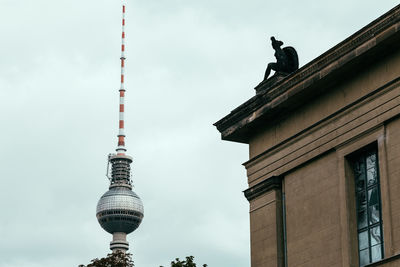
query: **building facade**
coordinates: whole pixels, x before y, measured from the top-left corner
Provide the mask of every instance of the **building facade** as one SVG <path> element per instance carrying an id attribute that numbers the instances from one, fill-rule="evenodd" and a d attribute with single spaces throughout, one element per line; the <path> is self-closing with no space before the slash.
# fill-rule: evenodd
<path id="1" fill-rule="evenodd" d="M 251 267 L 278 266 L 314 266 L 400 266 L 400 5 L 399 5 L 295 72 L 282 78 L 275 76 L 261 83 L 256 89 L 256 95 L 234 110 L 215 124 L 224 140 L 249 144 L 249 159 L 245 164 L 249 187 L 244 192 L 250 207 Z"/>

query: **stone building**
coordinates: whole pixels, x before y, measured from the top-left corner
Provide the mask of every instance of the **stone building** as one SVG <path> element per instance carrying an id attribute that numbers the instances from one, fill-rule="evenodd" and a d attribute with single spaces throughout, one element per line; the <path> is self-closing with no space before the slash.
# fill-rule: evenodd
<path id="1" fill-rule="evenodd" d="M 322 267 L 327 266 L 400 266 L 400 9 L 399 5 L 298 70 L 280 79 L 277 75 L 256 86 L 256 95 L 214 124 L 224 140 L 249 144 L 249 160 L 243 164 L 247 170 L 248 186 L 244 193 L 249 202 L 250 211 L 251 267 L 280 266 Z"/>

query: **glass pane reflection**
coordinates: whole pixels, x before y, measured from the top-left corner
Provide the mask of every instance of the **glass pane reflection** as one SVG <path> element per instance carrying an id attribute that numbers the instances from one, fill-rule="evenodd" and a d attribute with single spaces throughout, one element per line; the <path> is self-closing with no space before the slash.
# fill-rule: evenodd
<path id="1" fill-rule="evenodd" d="M 368 190 L 368 202 L 369 206 L 372 206 L 378 204 L 378 190 L 376 186 L 372 188 L 373 189 Z"/>
<path id="2" fill-rule="evenodd" d="M 373 246 L 371 249 L 372 262 L 375 262 L 382 259 L 381 245 L 375 245 L 377 246 Z"/>
<path id="3" fill-rule="evenodd" d="M 368 240 L 368 231 L 364 231 L 364 232 L 359 233 L 359 249 L 361 250 L 369 247 Z"/>
<path id="4" fill-rule="evenodd" d="M 375 168 L 372 168 L 367 170 L 367 179 L 368 183 L 367 181 L 368 186 L 375 184 L 377 179 L 376 180 L 377 176 L 376 178 L 377 173 Z"/>
<path id="5" fill-rule="evenodd" d="M 370 263 L 369 254 L 369 249 L 364 249 L 366 250 L 362 250 L 359 252 L 360 260 L 360 266 L 363 266 L 369 263 Z"/>
<path id="6" fill-rule="evenodd" d="M 371 225 L 379 222 L 380 220 L 380 211 L 379 205 L 375 205 L 371 207 L 370 205 L 369 210 L 369 224 Z"/>
<path id="7" fill-rule="evenodd" d="M 371 246 L 373 246 L 381 243 L 381 237 L 380 226 L 377 226 L 371 229 L 370 230 L 370 234 Z"/>
<path id="8" fill-rule="evenodd" d="M 366 157 L 367 169 L 375 168 L 374 169 L 376 168 L 375 162 L 376 164 L 376 157 L 375 153 L 372 154 Z"/>

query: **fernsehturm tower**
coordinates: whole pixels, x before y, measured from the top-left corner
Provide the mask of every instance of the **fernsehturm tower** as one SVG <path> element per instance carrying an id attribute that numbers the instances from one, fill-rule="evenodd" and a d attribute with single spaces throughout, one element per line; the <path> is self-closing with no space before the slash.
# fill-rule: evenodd
<path id="1" fill-rule="evenodd" d="M 114 252 L 118 250 L 126 252 L 129 248 L 129 244 L 126 239 L 126 235 L 137 229 L 143 219 L 144 213 L 142 201 L 136 193 L 132 191 L 131 168 L 132 158 L 126 154 L 124 124 L 125 96 L 126 90 L 124 84 L 125 77 L 124 73 L 125 65 L 125 18 L 126 4 L 123 2 L 122 11 L 122 33 L 121 58 L 121 85 L 119 91 L 119 124 L 118 143 L 116 153 L 108 156 L 107 176 L 110 181 L 109 189 L 100 199 L 97 205 L 97 209 L 96 216 L 100 224 L 104 230 L 113 235 L 113 238 L 110 244 L 110 249 Z"/>

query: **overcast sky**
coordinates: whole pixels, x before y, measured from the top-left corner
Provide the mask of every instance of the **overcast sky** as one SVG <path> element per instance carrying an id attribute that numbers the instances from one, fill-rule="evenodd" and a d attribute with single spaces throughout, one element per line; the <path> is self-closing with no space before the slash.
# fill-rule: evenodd
<path id="1" fill-rule="evenodd" d="M 241 192 L 247 188 L 245 168 L 240 164 L 248 160 L 248 145 L 222 141 L 212 124 L 254 95 L 254 87 L 262 80 L 267 62 L 275 61 L 269 39 L 271 35 L 297 49 L 302 66 L 396 5 L 398 1 L 388 0 L 327 1 L 203 0 L 129 0 L 127 6 L 126 130 L 128 154 L 134 157 L 133 170 L 134 191 L 144 200 L 145 216 L 141 226 L 127 238 L 137 267 L 152 267 L 165 266 L 176 257 L 194 255 L 198 263 L 207 263 L 211 267 L 250 267 L 248 203 Z M 0 156 L 0 267 L 67 267 L 90 263 L 91 259 L 108 254 L 111 236 L 98 225 L 95 215 L 97 201 L 108 188 L 108 181 L 105 176 L 107 155 L 115 149 L 117 144 L 121 1 L 115 0 L 0 0 L 0 117 L 1 121 Z"/>

